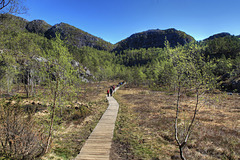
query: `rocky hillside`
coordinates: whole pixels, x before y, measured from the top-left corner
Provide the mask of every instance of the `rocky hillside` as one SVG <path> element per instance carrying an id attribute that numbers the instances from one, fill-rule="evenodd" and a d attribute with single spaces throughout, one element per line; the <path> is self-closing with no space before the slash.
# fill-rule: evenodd
<path id="1" fill-rule="evenodd" d="M 45 32 L 45 36 L 50 39 L 54 37 L 56 37 L 56 33 L 60 33 L 62 41 L 63 40 L 67 40 L 68 43 L 79 48 L 86 46 L 92 47 L 101 50 L 111 50 L 113 45 L 110 43 L 103 40 L 102 39 L 92 35 L 77 28 L 68 24 L 64 23 L 60 23 L 53 26 Z"/>
<path id="2" fill-rule="evenodd" d="M 26 28 L 29 32 L 40 34 L 44 35 L 45 32 L 50 28 L 51 28 L 51 25 L 42 20 L 34 20 L 32 21 L 27 23 Z"/>
<path id="3" fill-rule="evenodd" d="M 166 38 L 169 42 L 171 47 L 173 47 L 179 44 L 183 45 L 192 41 L 195 41 L 195 39 L 191 36 L 187 34 L 186 33 L 172 28 L 173 29 L 161 30 L 158 29 L 154 30 L 150 30 L 134 34 L 127 38 L 117 43 L 115 49 L 113 50 L 118 51 L 120 51 L 128 49 L 134 49 L 145 48 L 158 47 L 162 48 L 166 45 L 164 45 Z"/>

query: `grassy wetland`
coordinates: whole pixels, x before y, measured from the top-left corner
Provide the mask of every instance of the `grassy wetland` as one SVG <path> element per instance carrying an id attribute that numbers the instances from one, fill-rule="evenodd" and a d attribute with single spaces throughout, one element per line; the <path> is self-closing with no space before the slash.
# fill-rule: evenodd
<path id="1" fill-rule="evenodd" d="M 152 91 L 143 87 L 136 87 L 126 86 L 117 92 L 116 97 L 120 105 L 120 110 L 116 126 L 115 134 L 112 152 L 112 159 L 180 159 L 179 152 L 175 139 L 174 131 L 174 127 L 176 112 L 176 106 L 177 96 L 176 92 L 162 91 Z M 239 123 L 240 115 L 240 108 L 239 104 L 240 98 L 238 94 L 228 95 L 225 93 L 217 92 L 215 93 L 207 94 L 202 97 L 200 101 L 201 106 L 198 112 L 194 126 L 188 143 L 185 149 L 186 158 L 191 159 L 202 159 L 206 160 L 227 159 L 240 159 L 240 154 L 239 150 L 240 144 L 240 137 L 239 133 L 240 127 Z M 186 129 L 185 124 L 186 126 L 189 122 L 193 112 L 195 97 L 194 93 L 190 94 L 187 92 L 181 96 L 181 103 L 180 101 L 182 115 L 180 124 L 182 129 Z"/>

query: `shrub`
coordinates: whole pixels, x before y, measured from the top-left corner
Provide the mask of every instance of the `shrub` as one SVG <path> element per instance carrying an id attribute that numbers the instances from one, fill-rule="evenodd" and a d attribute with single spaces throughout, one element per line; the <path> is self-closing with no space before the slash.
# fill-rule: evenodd
<path id="1" fill-rule="evenodd" d="M 37 126 L 32 119 L 29 119 L 29 115 L 27 115 L 20 106 L 18 99 L 14 98 L 8 101 L 3 99 L 0 105 L 0 157 L 11 159 L 34 159 L 43 155 L 46 145 L 46 139 L 43 133 L 45 133 L 40 129 L 38 131 Z"/>
<path id="2" fill-rule="evenodd" d="M 88 108 L 87 107 L 82 105 L 83 106 L 75 107 L 75 108 L 73 112 L 73 114 L 72 114 L 70 119 L 75 120 L 83 119 L 87 116 L 88 116 L 90 112 Z"/>

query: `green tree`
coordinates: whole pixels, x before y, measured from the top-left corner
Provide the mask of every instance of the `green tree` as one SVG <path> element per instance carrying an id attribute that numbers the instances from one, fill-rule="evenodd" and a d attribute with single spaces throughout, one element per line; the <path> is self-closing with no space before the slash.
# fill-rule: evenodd
<path id="1" fill-rule="evenodd" d="M 50 148 L 49 149 L 51 143 L 53 127 L 56 109 L 59 104 L 58 103 L 58 99 L 62 99 L 60 97 L 65 95 L 67 90 L 67 86 L 71 86 L 72 82 L 76 77 L 77 76 L 73 73 L 77 71 L 71 66 L 71 63 L 72 57 L 68 51 L 68 48 L 64 46 L 64 42 L 60 40 L 60 35 L 56 35 L 55 41 L 51 41 L 52 47 L 52 49 L 47 52 L 48 58 L 47 56 L 48 62 L 49 85 L 48 86 L 51 91 L 51 95 L 50 96 L 52 100 L 51 110 L 50 125 L 48 138 L 47 143 L 46 152 L 48 152 Z"/>
<path id="2" fill-rule="evenodd" d="M 172 58 L 173 58 L 173 63 L 176 71 L 176 77 L 175 82 L 178 88 L 178 92 L 176 109 L 175 126 L 175 137 L 177 144 L 179 148 L 181 159 L 185 159 L 183 150 L 187 143 L 194 126 L 196 117 L 199 109 L 199 101 L 200 95 L 203 95 L 206 91 L 211 89 L 215 87 L 216 79 L 210 74 L 209 76 L 209 70 L 213 71 L 212 70 L 212 65 L 209 63 L 204 61 L 204 57 L 201 51 L 203 49 L 196 44 L 190 44 L 191 46 L 187 48 L 177 47 L 175 53 Z M 191 119 L 183 125 L 179 122 L 182 117 L 180 114 L 184 114 L 184 110 L 181 105 L 180 100 L 183 89 L 188 90 L 196 94 L 195 106 L 193 109 L 193 115 Z"/>
<path id="3" fill-rule="evenodd" d="M 227 73 L 230 73 L 232 71 L 233 67 L 232 60 L 230 58 L 226 59 L 225 55 L 222 55 L 220 59 L 217 59 L 215 60 L 216 66 L 214 73 L 217 75 L 223 75 Z"/>
<path id="4" fill-rule="evenodd" d="M 132 76 L 134 85 L 139 85 L 144 83 L 146 79 L 146 76 L 143 72 L 141 67 L 134 67 L 132 71 Z"/>
<path id="5" fill-rule="evenodd" d="M 0 73 L 1 88 L 5 88 L 5 85 L 8 95 L 11 91 L 13 83 L 13 81 L 17 81 L 17 78 L 16 78 L 19 71 L 18 69 L 18 65 L 14 57 L 14 55 L 12 51 L 3 50 L 0 54 L 0 60 L 1 64 Z"/>

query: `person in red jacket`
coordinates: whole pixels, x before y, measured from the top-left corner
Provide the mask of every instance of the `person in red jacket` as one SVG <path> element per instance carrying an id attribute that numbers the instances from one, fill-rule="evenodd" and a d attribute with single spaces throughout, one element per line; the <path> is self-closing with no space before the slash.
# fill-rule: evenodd
<path id="1" fill-rule="evenodd" d="M 107 90 L 107 95 L 109 98 L 109 90 Z"/>

